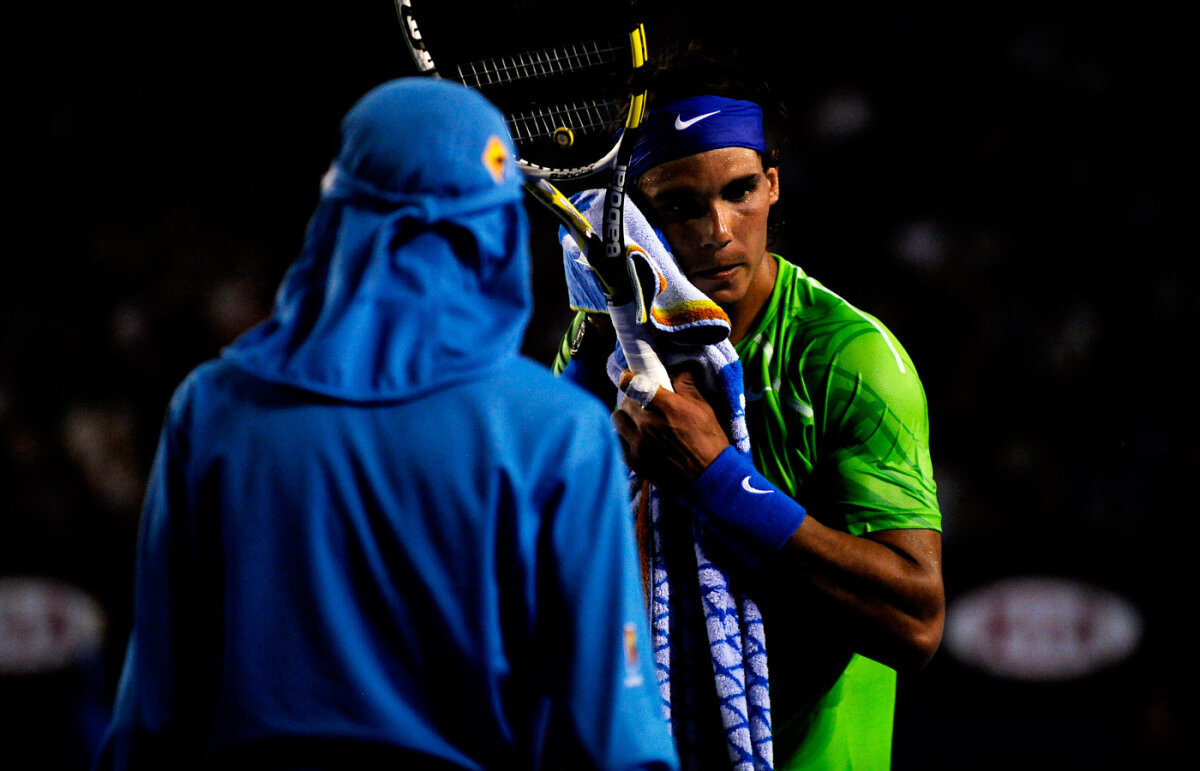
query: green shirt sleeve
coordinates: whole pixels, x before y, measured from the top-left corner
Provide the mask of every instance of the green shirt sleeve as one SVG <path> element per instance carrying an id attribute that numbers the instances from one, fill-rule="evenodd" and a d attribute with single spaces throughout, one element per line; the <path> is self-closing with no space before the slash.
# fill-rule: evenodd
<path id="1" fill-rule="evenodd" d="M 552 372 L 556 375 L 561 375 L 571 361 L 571 349 L 572 343 L 587 318 L 585 311 L 577 311 L 568 328 L 560 340 L 557 351 L 551 366 Z"/>
<path id="2" fill-rule="evenodd" d="M 911 360 L 888 330 L 864 314 L 864 321 L 825 362 L 820 391 L 825 397 L 824 420 L 825 468 L 818 469 L 828 508 L 844 517 L 848 531 L 855 534 L 902 528 L 942 529 L 929 449 L 928 409 L 924 391 Z"/>
<path id="3" fill-rule="evenodd" d="M 856 308 L 781 258 L 777 286 L 757 325 L 737 346 L 746 374 L 747 416 L 755 464 L 769 480 L 793 497 L 822 523 L 857 535 L 889 529 L 942 529 L 929 449 L 929 424 L 925 393 L 911 359 L 891 332 L 878 320 Z"/>

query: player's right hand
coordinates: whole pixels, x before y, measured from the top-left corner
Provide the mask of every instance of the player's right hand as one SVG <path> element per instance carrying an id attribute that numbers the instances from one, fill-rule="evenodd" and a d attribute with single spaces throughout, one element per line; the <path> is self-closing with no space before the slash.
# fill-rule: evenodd
<path id="1" fill-rule="evenodd" d="M 730 443 L 712 408 L 697 388 L 692 372 L 684 370 L 671 376 L 674 392 L 660 387 L 644 407 L 632 398 L 622 398 L 619 409 L 613 413 L 612 420 L 625 452 L 626 461 L 633 470 L 661 488 L 680 490 L 691 484 Z M 621 379 L 622 388 L 627 387 L 634 374 L 626 370 Z"/>

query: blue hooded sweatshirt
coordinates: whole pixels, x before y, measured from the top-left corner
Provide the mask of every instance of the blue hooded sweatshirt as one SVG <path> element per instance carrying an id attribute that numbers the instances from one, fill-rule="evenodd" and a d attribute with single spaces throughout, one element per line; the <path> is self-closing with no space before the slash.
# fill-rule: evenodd
<path id="1" fill-rule="evenodd" d="M 433 79 L 400 79 L 370 91 L 344 118 L 340 150 L 328 174 L 301 253 L 281 284 L 271 316 L 187 377 L 170 402 L 145 500 L 139 540 L 134 623 L 111 723 L 97 768 L 675 768 L 677 763 L 655 683 L 623 467 L 605 410 L 583 392 L 518 354 L 531 303 L 527 226 L 513 151 L 500 114 L 473 90 Z"/>

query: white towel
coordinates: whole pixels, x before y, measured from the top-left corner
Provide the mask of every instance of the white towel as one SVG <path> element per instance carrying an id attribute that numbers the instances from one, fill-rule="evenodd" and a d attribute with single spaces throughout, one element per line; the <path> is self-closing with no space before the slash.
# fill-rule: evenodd
<path id="1" fill-rule="evenodd" d="M 659 687 L 685 768 L 698 768 L 698 729 L 692 717 L 707 706 L 696 703 L 707 688 L 696 688 L 696 677 L 712 672 L 731 765 L 736 771 L 764 771 L 772 767 L 772 742 L 766 649 L 761 615 L 755 603 L 734 585 L 726 571 L 706 557 L 698 522 L 683 537 L 691 537 L 697 576 L 668 575 L 667 560 L 672 535 L 678 538 L 679 529 L 671 530 L 668 523 L 682 519 L 670 513 L 676 502 L 662 499 L 654 486 L 642 485 L 634 477 L 634 511 L 645 505 L 653 526 L 651 563 L 653 591 L 651 613 Z M 729 339 L 730 323 L 724 312 L 685 278 L 661 238 L 632 202 L 626 199 L 624 218 L 631 270 L 638 278 L 638 301 L 644 311 L 641 315 L 656 328 L 656 351 L 668 368 L 686 361 L 701 362 L 699 387 L 713 403 L 716 414 L 725 421 L 738 453 L 749 453 L 741 363 Z M 565 230 L 560 231 L 571 307 L 594 312 L 608 311 L 602 290 L 583 253 Z M 698 641 L 677 638 L 688 630 L 687 616 L 702 611 L 711 666 L 694 661 Z M 577 194 L 572 200 L 594 227 L 600 226 L 605 191 L 593 190 Z M 608 374 L 616 384 L 627 363 L 618 349 L 608 361 Z M 689 704 L 672 703 L 672 693 Z"/>

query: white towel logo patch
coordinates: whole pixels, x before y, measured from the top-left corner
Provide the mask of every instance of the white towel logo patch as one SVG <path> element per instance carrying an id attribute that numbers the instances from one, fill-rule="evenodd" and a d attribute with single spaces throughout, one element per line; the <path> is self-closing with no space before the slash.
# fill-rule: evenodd
<path id="1" fill-rule="evenodd" d="M 674 124 L 675 129 L 681 131 L 686 129 L 706 118 L 719 113 L 720 109 L 709 113 L 697 116 L 687 120 L 683 120 L 681 115 L 677 115 Z"/>
<path id="2" fill-rule="evenodd" d="M 769 494 L 773 492 L 773 490 L 767 489 L 757 489 L 751 485 L 751 477 L 748 475 L 742 480 L 741 485 L 744 490 L 750 493 L 757 494 Z"/>

